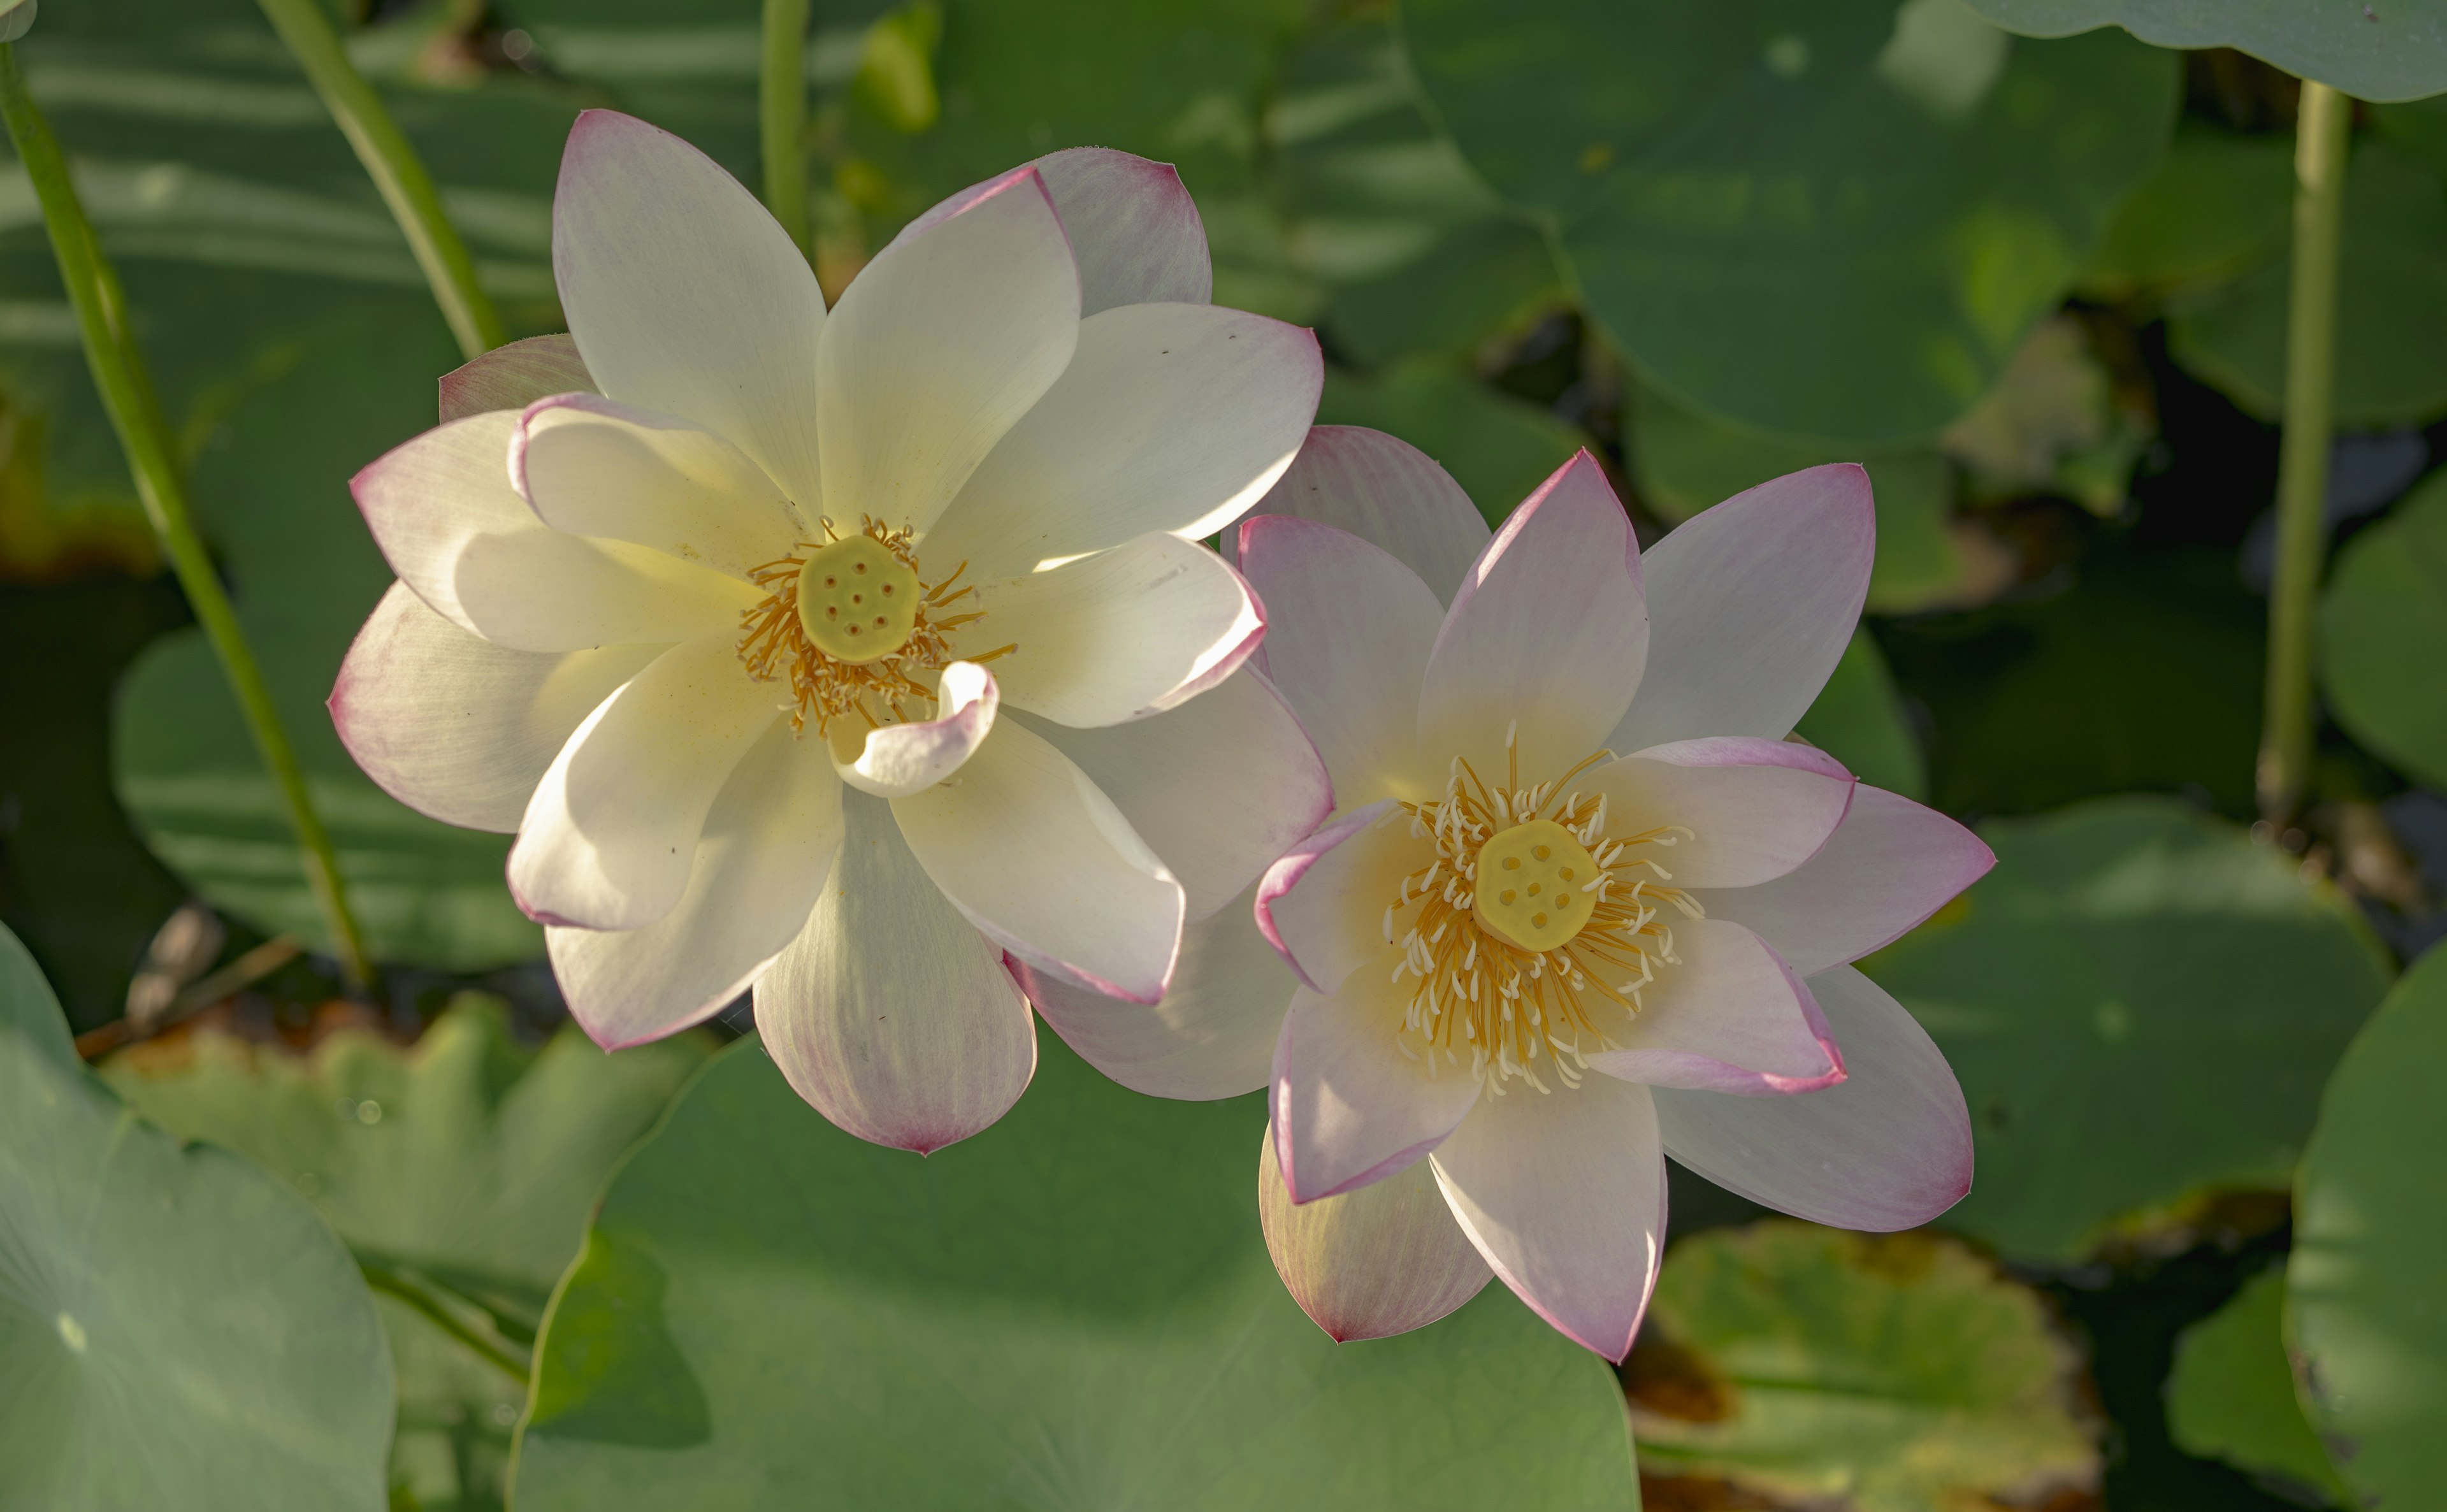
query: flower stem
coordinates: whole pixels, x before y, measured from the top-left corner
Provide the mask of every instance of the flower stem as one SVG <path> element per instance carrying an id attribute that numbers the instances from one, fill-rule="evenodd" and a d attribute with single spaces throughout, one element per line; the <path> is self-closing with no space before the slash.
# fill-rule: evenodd
<path id="1" fill-rule="evenodd" d="M 357 1262 L 370 1289 L 389 1295 L 413 1309 L 456 1341 L 524 1387 L 530 1380 L 530 1367 L 503 1348 L 475 1332 L 413 1279 L 387 1266 L 360 1256 Z"/>
<path id="2" fill-rule="evenodd" d="M 371 972 L 328 833 L 312 804 L 303 775 L 253 654 L 195 526 L 175 459 L 175 448 L 134 340 L 123 293 L 79 203 L 58 143 L 26 87 L 12 44 L 0 44 L 0 112 L 37 197 L 67 294 L 78 317 L 88 365 L 127 460 L 142 503 L 201 628 L 224 670 L 256 747 L 277 785 L 303 850 L 305 869 L 343 970 L 358 986 L 371 983 Z"/>
<path id="3" fill-rule="evenodd" d="M 2307 79 L 2302 88 L 2298 130 L 2286 379 L 2264 728 L 2255 776 L 2262 817 L 2282 830 L 2294 817 L 2305 789 L 2313 732 L 2313 663 L 2317 593 L 2325 543 L 2324 499 L 2333 424 L 2333 389 L 2342 213 L 2352 102 L 2332 87 Z"/>
<path id="4" fill-rule="evenodd" d="M 804 57 L 810 18 L 810 0 L 764 0 L 760 103 L 760 130 L 766 206 L 805 255 L 810 253 L 810 240 L 806 171 L 806 130 L 808 112 Z"/>
<path id="5" fill-rule="evenodd" d="M 398 222 L 465 358 L 470 360 L 507 341 L 500 316 L 479 285 L 472 257 L 446 217 L 427 171 L 374 90 L 356 70 L 318 0 L 259 0 L 262 10 L 304 70 Z"/>

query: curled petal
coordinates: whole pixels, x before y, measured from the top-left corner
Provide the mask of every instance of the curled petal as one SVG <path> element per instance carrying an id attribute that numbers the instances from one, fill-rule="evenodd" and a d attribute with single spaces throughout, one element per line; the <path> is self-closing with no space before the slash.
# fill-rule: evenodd
<path id="1" fill-rule="evenodd" d="M 953 779 L 892 803 L 907 845 L 947 898 L 991 940 L 1031 966 L 1093 991 L 1147 1004 L 1160 998 L 1170 979 L 1185 917 L 1183 889 L 1105 795 L 1053 747 L 1015 722 L 1004 720 Z"/>
<path id="2" fill-rule="evenodd" d="M 1431 653 L 1419 706 L 1420 745 L 1433 761 L 1458 754 L 1483 774 L 1507 770 L 1507 729 L 1516 730 L 1523 780 L 1562 772 L 1599 747 L 1620 720 L 1641 677 L 1649 639 L 1639 548 L 1628 519 L 1595 459 L 1585 449 L 1557 471 L 1512 514 L 1464 576 Z"/>
<path id="3" fill-rule="evenodd" d="M 1763 937 L 1804 976 L 1860 958 L 1900 937 L 1983 876 L 1994 863 L 1993 851 L 1954 820 L 1905 798 L 1863 784 L 1855 788 L 1851 805 L 1822 849 L 1793 872 L 1752 887 L 1705 892 L 1700 900 L 1710 915 L 1741 923 Z"/>
<path id="4" fill-rule="evenodd" d="M 1259 1180 L 1260 1217 L 1270 1255 L 1286 1287 L 1310 1318 L 1337 1342 L 1387 1337 L 1426 1326 L 1451 1314 L 1483 1289 L 1493 1274 L 1457 1224 L 1427 1164 L 1417 1162 L 1368 1186 L 1305 1204 L 1293 1204 L 1275 1158 L 1276 1137 L 1271 1126 L 1261 1143 Z"/>
<path id="5" fill-rule="evenodd" d="M 887 799 L 910 796 L 936 784 L 958 770 L 993 730 L 999 704 L 998 689 L 993 676 L 976 663 L 957 662 L 943 670 L 939 693 L 939 717 L 932 721 L 885 726 L 865 731 L 856 758 L 845 763 L 836 750 L 833 763 L 842 781 L 862 791 Z M 855 728 L 842 732 L 855 737 Z"/>
<path id="6" fill-rule="evenodd" d="M 873 1143 L 927 1154 L 987 1128 L 1014 1105 L 1034 1074 L 1036 1044 L 1029 1009 L 996 951 L 946 900 L 905 846 L 889 811 L 879 800 L 844 793 L 843 844 L 806 929 L 754 986 L 755 1017 L 767 1049 L 797 1092 L 834 1124 Z"/>
<path id="7" fill-rule="evenodd" d="M 1698 917 L 1672 926 L 1676 959 L 1641 992 L 1642 1011 L 1614 1037 L 1621 1048 L 1588 1054 L 1590 1068 L 1632 1083 L 1753 1095 L 1812 1093 L 1844 1080 L 1844 1063 L 1828 1027 L 1803 980 L 1749 930 L 1724 920 Z"/>
<path id="8" fill-rule="evenodd" d="M 1812 995 L 1845 1049 L 1848 1077 L 1841 1085 L 1801 1096 L 1756 1098 L 1660 1088 L 1654 1094 L 1666 1151 L 1682 1164 L 1728 1190 L 1794 1216 L 1833 1226 L 1881 1232 L 1915 1227 L 1938 1217 L 1970 1190 L 1974 1146 L 1963 1096 L 1945 1059 L 1913 1017 L 1880 988 L 1850 967 L 1838 967 L 1809 978 Z"/>
<path id="9" fill-rule="evenodd" d="M 452 824 L 504 833 L 517 830 L 533 791 L 581 720 L 665 649 L 656 645 L 621 645 L 562 653 L 507 650 L 479 638 L 432 611 L 404 583 L 394 583 L 352 643 L 328 703 L 336 732 L 361 768 L 389 793 L 414 809 Z"/>
<path id="10" fill-rule="evenodd" d="M 842 830 L 840 787 L 817 742 L 798 740 L 786 721 L 777 720 L 741 761 L 709 812 L 681 900 L 660 919 L 634 930 L 605 931 L 553 927 L 545 931 L 549 957 L 573 1018 L 609 1050 L 666 1036 L 712 1016 L 749 987 L 804 929 L 832 863 Z"/>
<path id="11" fill-rule="evenodd" d="M 1577 780 L 1580 790 L 1605 798 L 1607 834 L 1621 838 L 1676 826 L 1686 833 L 1662 838 L 1644 852 L 1676 886 L 1690 888 L 1746 888 L 1790 874 L 1817 854 L 1844 819 L 1857 784 L 1839 763 L 1812 747 L 1782 741 L 1732 738 L 1689 741 L 1652 747 L 1593 768 Z"/>
<path id="12" fill-rule="evenodd" d="M 617 112 L 589 109 L 571 127 L 554 202 L 553 254 L 556 281 L 576 345 L 601 393 L 629 405 L 683 418 L 718 433 L 746 452 L 811 519 L 822 513 L 817 453 L 817 347 L 825 319 L 822 293 L 804 255 L 752 195 L 704 154 L 673 135 Z"/>
<path id="13" fill-rule="evenodd" d="M 598 390 L 572 336 L 563 333 L 535 336 L 514 341 L 484 353 L 446 374 L 440 381 L 440 418 L 444 423 L 486 411 L 522 410 L 536 400 L 561 393 L 594 393 Z"/>
<path id="14" fill-rule="evenodd" d="M 1431 1156 L 1433 1171 L 1457 1220 L 1500 1278 L 1534 1311 L 1576 1342 L 1619 1364 L 1629 1351 L 1655 1283 L 1665 1226 L 1666 1186 L 1655 1109 L 1647 1087 L 1593 1076 L 1576 1089 L 1546 1094 L 1518 1088 L 1478 1109 Z"/>
<path id="15" fill-rule="evenodd" d="M 1397 1172 L 1434 1148 L 1462 1122 L 1481 1096 L 1479 1083 L 1451 1062 L 1409 1055 L 1396 1038 L 1411 999 L 1412 982 L 1394 979 L 1401 953 L 1388 948 L 1329 996 L 1301 987 L 1294 995 L 1275 1050 L 1269 1107 L 1277 1137 L 1277 1159 L 1293 1201 L 1308 1202 L 1360 1187 Z"/>
<path id="16" fill-rule="evenodd" d="M 561 532 L 633 542 L 688 562 L 740 577 L 790 555 L 807 528 L 780 490 L 744 452 L 714 432 L 686 421 L 593 396 L 570 394 L 543 399 L 524 410 L 509 448 L 509 475 L 540 519 Z"/>
<path id="17" fill-rule="evenodd" d="M 1239 1096 L 1266 1086 L 1282 1019 L 1297 981 L 1247 917 L 1245 891 L 1240 903 L 1186 926 L 1175 981 L 1155 1005 L 1142 1005 L 1094 993 L 1015 962 L 1015 972 L 1038 1012 L 1073 1049 L 1111 1079 L 1141 1093 L 1182 1100 L 1205 1101 Z"/>
<path id="18" fill-rule="evenodd" d="M 1412 822 L 1390 798 L 1356 811 L 1289 848 L 1260 879 L 1254 909 L 1259 929 L 1311 991 L 1331 992 L 1393 941 L 1383 938 L 1387 914 L 1408 878 L 1425 866 L 1433 851 L 1411 833 Z"/>
<path id="19" fill-rule="evenodd" d="M 1062 566 L 989 585 L 983 590 L 991 633 L 1018 647 L 1001 669 L 1003 688 L 1014 706 L 1072 727 L 1111 726 L 1172 709 L 1225 679 L 1248 658 L 1265 629 L 1259 603 L 1237 573 L 1206 547 L 1164 534 L 1151 534 Z"/>
<path id="20" fill-rule="evenodd" d="M 1442 605 L 1451 602 L 1465 574 L 1486 547 L 1491 535 L 1484 518 L 1456 482 L 1433 460 L 1400 439 L 1363 426 L 1319 425 L 1314 427 L 1291 466 L 1251 511 L 1252 517 L 1280 516 L 1300 518 L 1346 531 L 1394 558 L 1423 581 Z"/>
<path id="21" fill-rule="evenodd" d="M 540 922 L 595 929 L 633 929 L 667 915 L 684 895 L 707 813 L 741 758 L 780 716 L 769 691 L 748 680 L 738 664 L 729 633 L 719 633 L 671 648 L 615 692 L 579 726 L 540 782 L 524 813 L 507 867 L 512 895 Z"/>
<path id="22" fill-rule="evenodd" d="M 1734 735 L 1781 739 L 1807 711 L 1848 645 L 1865 600 L 1875 546 L 1875 519 L 1868 475 L 1858 464 L 1818 466 L 1770 481 L 1706 510 L 1671 532 L 1646 554 L 1645 572 L 1652 629 L 1651 668 L 1623 720 L 1605 743 L 1619 752 L 1705 736 Z"/>

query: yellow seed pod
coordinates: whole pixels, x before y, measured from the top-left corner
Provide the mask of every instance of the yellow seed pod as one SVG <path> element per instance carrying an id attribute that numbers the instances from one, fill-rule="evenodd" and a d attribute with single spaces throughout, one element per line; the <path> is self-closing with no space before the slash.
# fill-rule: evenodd
<path id="1" fill-rule="evenodd" d="M 901 651 L 915 629 L 921 595 L 917 572 L 882 544 L 862 533 L 816 548 L 800 571 L 796 611 L 808 640 L 823 653 L 842 663 L 863 664 Z"/>
<path id="2" fill-rule="evenodd" d="M 1487 841 L 1478 853 L 1473 914 L 1480 926 L 1493 936 L 1527 952 L 1549 952 L 1572 941 L 1592 916 L 1596 894 L 1585 889 L 1600 874 L 1595 859 L 1563 825 L 1547 820 L 1534 820 L 1499 832 Z"/>

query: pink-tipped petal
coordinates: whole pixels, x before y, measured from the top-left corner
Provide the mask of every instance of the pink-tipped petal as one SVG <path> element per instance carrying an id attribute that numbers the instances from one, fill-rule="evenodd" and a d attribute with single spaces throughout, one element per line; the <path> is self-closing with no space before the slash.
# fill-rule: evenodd
<path id="1" fill-rule="evenodd" d="M 885 803 L 860 794 L 843 794 L 844 841 L 806 928 L 754 986 L 755 1017 L 767 1049 L 798 1093 L 834 1124 L 869 1142 L 927 1154 L 985 1129 L 1015 1104 L 1034 1074 L 1036 1043 L 1029 1008 L 996 951 L 945 899 L 907 849 Z"/>
<path id="2" fill-rule="evenodd" d="M 891 725 L 866 731 L 855 759 L 844 762 L 836 751 L 833 764 L 842 781 L 862 791 L 886 799 L 905 797 L 923 791 L 958 772 L 995 727 L 999 705 L 999 691 L 994 677 L 977 664 L 957 661 L 943 671 L 939 690 L 939 717 L 931 721 Z"/>
<path id="3" fill-rule="evenodd" d="M 1298 458 L 1251 513 L 1254 517 L 1287 516 L 1317 521 L 1351 533 L 1394 557 L 1417 576 L 1443 604 L 1449 602 L 1491 536 L 1484 518 L 1456 482 L 1433 460 L 1400 439 L 1363 426 L 1319 425 L 1312 429 Z"/>
<path id="4" fill-rule="evenodd" d="M 1615 1363 L 1627 1355 L 1656 1280 L 1666 1219 L 1666 1182 L 1650 1089 L 1604 1077 L 1589 1077 L 1580 1087 L 1545 1094 L 1518 1086 L 1478 1109 L 1432 1156 L 1433 1171 L 1457 1220 L 1497 1275 L 1531 1309 L 1568 1337 Z"/>
<path id="5" fill-rule="evenodd" d="M 1458 1226 L 1427 1164 L 1418 1162 L 1365 1187 L 1304 1204 L 1294 1204 L 1280 1174 L 1272 1127 L 1261 1141 L 1259 1178 L 1260 1219 L 1270 1255 L 1288 1291 L 1310 1318 L 1338 1343 L 1393 1336 L 1435 1322 L 1472 1298 L 1493 1276 L 1487 1263 Z"/>
<path id="6" fill-rule="evenodd" d="M 1875 519 L 1868 475 L 1857 464 L 1838 463 L 1806 469 L 1758 485 L 1685 521 L 1646 553 L 1645 575 L 1653 634 L 1648 673 L 1625 717 L 1605 744 L 1620 752 L 1702 736 L 1743 735 L 1778 739 L 1790 731 L 1822 689 L 1858 623 L 1875 548 Z"/>
<path id="7" fill-rule="evenodd" d="M 1150 1004 L 1163 994 L 1173 972 L 1185 914 L 1184 890 L 1105 795 L 1057 749 L 1015 721 L 1003 721 L 960 770 L 958 780 L 891 803 L 903 837 L 918 860 L 952 903 L 996 944 L 1034 968 L 1096 992 Z"/>
<path id="8" fill-rule="evenodd" d="M 451 824 L 506 833 L 517 830 L 534 789 L 578 726 L 621 685 L 661 652 L 662 646 L 626 645 L 558 653 L 505 650 L 473 635 L 433 612 L 404 583 L 393 583 L 352 643 L 328 703 L 337 734 L 362 769 L 389 793 L 412 808 Z"/>
<path id="9" fill-rule="evenodd" d="M 1446 1139 L 1480 1099 L 1479 1082 L 1446 1056 L 1433 1061 L 1406 1053 L 1397 1039 L 1416 981 L 1392 979 L 1402 954 L 1389 946 L 1329 996 L 1300 987 L 1294 994 L 1275 1049 L 1269 1101 L 1283 1180 L 1295 1202 L 1314 1201 L 1378 1181 L 1417 1161 Z"/>
<path id="10" fill-rule="evenodd" d="M 1248 918 L 1245 892 L 1241 904 L 1186 925 L 1173 984 L 1155 1005 L 1143 1005 L 1092 993 L 1014 961 L 1015 973 L 1040 1014 L 1073 1049 L 1111 1079 L 1141 1093 L 1181 1100 L 1206 1101 L 1243 1095 L 1266 1085 L 1283 1016 L 1297 982 Z"/>
<path id="11" fill-rule="evenodd" d="M 1309 989 L 1330 993 L 1393 941 L 1383 938 L 1386 918 L 1407 879 L 1426 870 L 1435 854 L 1431 843 L 1412 834 L 1413 820 L 1390 798 L 1350 814 L 1290 847 L 1260 879 L 1253 908 L 1259 929 Z"/>
<path id="12" fill-rule="evenodd" d="M 509 476 L 541 520 L 560 531 L 634 543 L 744 580 L 751 571 L 789 556 L 808 530 L 787 500 L 757 464 L 722 436 L 691 422 L 589 395 L 560 395 L 539 401 L 523 411 L 509 451 Z"/>
<path id="13" fill-rule="evenodd" d="M 1204 919 L 1246 892 L 1276 859 L 1316 828 L 1334 808 L 1333 789 L 1322 763 L 1290 709 L 1262 675 L 1246 666 L 1211 690 L 1160 714 L 1115 727 L 1076 729 L 1046 723 L 1035 727 L 1103 791 L 1184 886 L 1188 918 Z M 1237 922 L 1263 949 L 1243 907 L 1233 911 Z"/>
<path id="14" fill-rule="evenodd" d="M 1211 294 L 1211 266 L 1202 218 L 1174 167 L 1113 149 L 1083 147 L 1060 150 L 1034 161 L 1062 223 L 1078 265 L 1084 317 L 1119 306 L 1155 302 L 1206 303 Z M 958 213 L 1003 181 L 1000 176 L 956 193 L 912 220 L 895 238 L 896 246 Z"/>
<path id="15" fill-rule="evenodd" d="M 1699 900 L 1711 916 L 1741 923 L 1764 938 L 1805 977 L 1859 958 L 1897 939 L 1984 875 L 1994 863 L 1993 852 L 1967 829 L 1950 819 L 1906 798 L 1861 784 L 1843 821 L 1816 855 L 1786 876 L 1747 888 L 1706 891 Z"/>
<path id="16" fill-rule="evenodd" d="M 437 613 L 494 644 L 525 651 L 562 652 L 624 642 L 676 641 L 736 620 L 758 596 L 749 585 L 641 547 L 565 534 L 543 523 L 511 486 L 505 463 L 520 418 L 517 412 L 496 410 L 455 421 L 417 436 L 367 465 L 351 482 L 351 492 L 381 550 L 401 578 Z"/>
<path id="17" fill-rule="evenodd" d="M 565 148 L 554 206 L 553 248 L 556 281 L 576 344 L 599 391 L 626 404 L 688 419 L 719 434 L 745 451 L 811 519 L 823 513 L 817 460 L 817 350 L 825 317 L 822 293 L 804 255 L 750 194 L 710 159 L 677 137 L 613 110 L 589 110 L 578 117 Z"/>
<path id="18" fill-rule="evenodd" d="M 1729 1097 L 1708 1092 L 1660 1089 L 1654 1093 L 1665 1148 L 1677 1161 L 1720 1186 L 1779 1211 L 1832 1226 L 1882 1232 L 1916 1227 L 1938 1217 L 1969 1191 L 1973 1168 L 1972 1137 L 1964 1101 L 1950 1067 L 1918 1023 L 1884 991 L 1849 967 L 1837 967 L 1808 979 L 1813 996 L 1845 1051 L 1848 1080 L 1825 1090 L 1793 1097 Z"/>
<path id="19" fill-rule="evenodd" d="M 1059 379 L 986 458 L 936 527 L 937 548 L 988 577 L 1026 573 L 1044 563 L 1111 547 L 1154 530 L 1195 540 L 1222 529 L 1265 494 L 1300 448 L 1321 390 L 1323 362 L 1313 332 L 1261 316 L 1205 304 L 1152 304 L 1115 308 L 1078 325 L 1076 352 Z"/>
<path id="20" fill-rule="evenodd" d="M 780 716 L 771 689 L 749 681 L 738 665 L 731 632 L 720 632 L 671 648 L 624 685 L 583 721 L 541 781 L 525 810 L 507 867 L 511 892 L 523 910 L 541 922 L 595 929 L 634 929 L 665 916 L 682 899 L 708 811 L 740 760 Z"/>
<path id="21" fill-rule="evenodd" d="M 1507 770 L 1507 729 L 1517 728 L 1523 782 L 1556 776 L 1601 747 L 1630 703 L 1647 655 L 1648 630 L 1639 549 L 1629 520 L 1596 460 L 1584 449 L 1543 483 L 1507 520 L 1465 576 L 1438 634 L 1423 682 L 1419 714 L 1420 746 L 1432 762 L 1461 756 L 1484 775 Z"/>
<path id="22" fill-rule="evenodd" d="M 982 601 L 991 607 L 986 628 L 994 639 L 1016 644 L 1018 651 L 997 666 L 1004 695 L 1014 706 L 1065 726 L 1090 728 L 1116 725 L 1175 708 L 1225 679 L 1249 657 L 1265 627 L 1259 602 L 1237 573 L 1206 547 L 1164 534 L 1150 534 L 1061 566 L 984 585 Z"/>
<path id="23" fill-rule="evenodd" d="M 1627 1082 L 1752 1096 L 1810 1093 L 1840 1083 L 1846 1074 L 1841 1054 L 1805 983 L 1768 946 L 1740 925 L 1711 918 L 1681 919 L 1672 926 L 1676 962 L 1662 966 L 1641 993 L 1641 1011 L 1626 1028 L 1612 1031 L 1618 1048 L 1588 1054 L 1591 1068 Z"/>
<path id="24" fill-rule="evenodd" d="M 573 338 L 564 332 L 521 339 L 493 350 L 445 374 L 439 382 L 439 418 L 444 423 L 486 411 L 520 410 L 539 399 L 560 393 L 592 393 L 598 390 Z"/>
<path id="25" fill-rule="evenodd" d="M 1606 799 L 1606 833 L 1618 839 L 1676 825 L 1691 832 L 1652 842 L 1639 852 L 1682 888 L 1751 887 L 1793 872 L 1819 852 L 1845 818 L 1857 784 L 1831 756 L 1796 743 L 1746 738 L 1695 740 L 1649 748 L 1590 769 L 1575 781 L 1580 791 Z"/>
<path id="26" fill-rule="evenodd" d="M 818 741 L 798 739 L 786 721 L 776 720 L 734 769 L 708 815 L 683 897 L 664 917 L 632 931 L 601 931 L 555 927 L 545 930 L 548 954 L 573 1019 L 609 1050 L 665 1036 L 712 1016 L 749 987 L 804 929 L 825 883 L 841 833 L 841 790 Z"/>
<path id="27" fill-rule="evenodd" d="M 813 411 L 822 440 L 824 496 L 845 523 L 861 516 L 926 533 L 984 458 L 1069 367 L 1079 336 L 1079 285 L 1070 248 L 1035 170 L 1022 169 L 1000 178 L 954 214 L 895 242 L 862 270 L 825 323 L 816 355 L 818 400 Z"/>
<path id="28" fill-rule="evenodd" d="M 1267 609 L 1268 637 L 1260 653 L 1262 667 L 1317 744 L 1344 803 L 1369 802 L 1388 794 L 1421 800 L 1444 773 L 1422 763 L 1417 724 L 1419 690 L 1444 613 L 1434 595 L 1404 564 L 1375 545 L 1335 527 L 1283 515 L 1266 515 L 1243 522 L 1238 534 L 1240 565 Z"/>

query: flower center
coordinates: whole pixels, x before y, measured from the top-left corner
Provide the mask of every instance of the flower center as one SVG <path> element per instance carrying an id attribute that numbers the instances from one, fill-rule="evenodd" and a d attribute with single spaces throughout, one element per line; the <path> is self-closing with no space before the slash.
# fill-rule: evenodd
<path id="1" fill-rule="evenodd" d="M 984 617 L 980 608 L 953 609 L 977 593 L 974 586 L 956 586 L 965 570 L 965 561 L 931 586 L 923 584 L 910 531 L 890 531 L 869 517 L 857 533 L 842 538 L 825 520 L 824 542 L 801 542 L 796 554 L 758 567 L 749 576 L 768 596 L 743 614 L 738 654 L 751 678 L 788 683 L 794 729 L 803 731 L 811 718 L 821 736 L 836 718 L 854 713 L 871 728 L 925 716 L 935 701 L 936 673 L 955 658 L 985 663 L 1017 649 L 1013 645 L 954 657 L 952 633 Z"/>
<path id="2" fill-rule="evenodd" d="M 1623 1026 L 1641 1011 L 1642 991 L 1676 956 L 1668 915 L 1702 917 L 1701 908 L 1653 858 L 1692 834 L 1677 824 L 1617 834 L 1609 829 L 1606 798 L 1569 790 L 1571 780 L 1610 754 L 1600 750 L 1551 783 L 1520 784 L 1516 742 L 1508 734 L 1508 778 L 1501 785 L 1485 783 L 1463 760 L 1454 760 L 1443 796 L 1428 803 L 1403 803 L 1413 835 L 1433 844 L 1428 866 L 1402 879 L 1383 919 L 1384 936 L 1405 952 L 1394 980 L 1416 979 L 1395 1042 L 1407 1056 L 1464 1063 L 1494 1096 L 1516 1075 L 1541 1092 L 1550 1090 L 1536 1063 L 1546 1059 L 1565 1087 L 1579 1086 L 1586 1053 L 1615 1047 L 1607 1030 Z"/>

